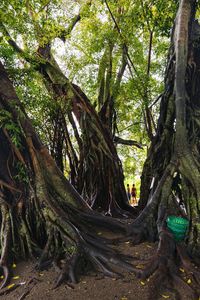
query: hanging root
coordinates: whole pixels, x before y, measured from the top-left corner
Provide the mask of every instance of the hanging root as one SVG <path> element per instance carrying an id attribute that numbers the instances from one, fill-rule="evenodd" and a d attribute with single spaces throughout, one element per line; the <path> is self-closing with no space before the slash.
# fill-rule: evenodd
<path id="1" fill-rule="evenodd" d="M 42 254 L 39 259 L 39 260 L 36 265 L 35 268 L 37 270 L 41 270 L 46 268 L 51 265 L 52 261 L 52 259 L 49 259 L 49 255 L 51 244 L 53 240 L 53 228 L 50 228 L 48 231 L 48 236 L 47 241 L 45 247 L 42 252 Z"/>
<path id="2" fill-rule="evenodd" d="M 0 286 L 0 290 L 4 288 L 10 281 L 11 277 L 11 273 L 8 267 L 6 266 L 2 266 L 0 267 L 2 271 L 1 275 L 2 274 L 1 276 L 3 276 L 3 281 Z"/>
<path id="3" fill-rule="evenodd" d="M 74 284 L 78 282 L 77 276 L 76 273 L 77 262 L 78 262 L 80 256 L 78 253 L 74 253 L 76 254 L 72 255 L 71 260 L 64 263 L 64 264 L 57 279 L 53 288 L 57 288 L 59 286 L 65 281 L 67 281 L 70 285 L 70 283 Z"/>
<path id="4" fill-rule="evenodd" d="M 3 272 L 2 276 L 4 276 L 4 279 L 0 286 L 0 289 L 4 288 L 9 282 L 10 280 L 10 271 L 8 265 L 9 252 L 11 247 L 10 244 L 10 239 L 11 227 L 9 214 L 9 210 L 6 204 L 2 203 L 1 204 L 2 221 L 1 226 L 1 247 L 2 247 L 1 251 L 1 255 L 0 266 Z"/>

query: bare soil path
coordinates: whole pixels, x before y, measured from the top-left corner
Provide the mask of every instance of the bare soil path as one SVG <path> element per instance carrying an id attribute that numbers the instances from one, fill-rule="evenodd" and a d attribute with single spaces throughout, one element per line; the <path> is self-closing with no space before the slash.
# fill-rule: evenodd
<path id="1" fill-rule="evenodd" d="M 14 284 L 23 283 L 23 285 L 19 286 L 14 290 L 5 295 L 1 295 L 0 299 L 7 300 L 20 300 L 24 299 L 29 300 L 144 300 L 148 299 L 152 300 L 156 299 L 153 296 L 154 290 L 159 287 L 152 286 L 150 277 L 148 280 L 141 280 L 135 277 L 134 273 L 125 273 L 123 278 L 119 279 L 103 277 L 99 274 L 91 274 L 82 276 L 79 283 L 75 285 L 69 285 L 65 283 L 56 289 L 52 289 L 57 274 L 53 268 L 51 269 L 40 272 L 35 271 L 33 262 L 28 261 L 16 264 L 13 269 L 13 277 L 11 282 L 7 289 L 13 290 Z M 136 246 L 132 246 L 127 242 L 120 245 L 119 247 L 122 252 L 141 259 L 147 258 L 155 253 L 157 245 L 152 243 L 143 243 Z M 175 299 L 174 295 L 167 290 L 160 294 L 160 299 Z M 188 300 L 187 294 L 186 292 L 185 298 L 180 300 Z"/>

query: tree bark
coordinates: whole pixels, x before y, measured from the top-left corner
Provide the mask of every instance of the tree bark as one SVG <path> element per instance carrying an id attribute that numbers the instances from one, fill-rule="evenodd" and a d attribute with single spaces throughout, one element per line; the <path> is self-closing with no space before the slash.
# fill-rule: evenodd
<path id="1" fill-rule="evenodd" d="M 137 243 L 145 239 L 154 240 L 159 239 L 157 254 L 144 264 L 142 270 L 138 271 L 140 277 L 145 278 L 153 273 L 153 283 L 159 285 L 158 294 L 163 291 L 163 287 L 176 288 L 177 297 L 183 298 L 182 290 L 183 285 L 192 299 L 197 299 L 200 293 L 199 286 L 200 273 L 196 271 L 191 261 L 199 260 L 200 239 L 199 230 L 200 220 L 199 201 L 200 197 L 199 190 L 200 166 L 199 157 L 199 140 L 200 136 L 199 123 L 196 119 L 200 105 L 200 91 L 198 85 L 200 78 L 200 58 L 199 54 L 200 36 L 195 19 L 197 1 L 181 0 L 175 21 L 175 25 L 172 32 L 172 42 L 169 54 L 165 82 L 165 91 L 161 99 L 160 114 L 156 135 L 153 139 L 142 174 L 141 199 L 139 206 L 143 210 L 136 220 L 130 226 L 133 242 Z M 166 220 L 169 215 L 181 216 L 187 218 L 190 224 L 186 239 L 181 243 L 175 241 L 173 235 L 167 227 Z M 180 273 L 179 267 L 184 268 L 186 275 L 192 274 L 191 280 L 195 283 L 188 288 Z M 171 283 L 167 279 L 171 277 Z"/>
<path id="2" fill-rule="evenodd" d="M 9 144 L 4 133 L 0 132 L 1 143 L 5 142 L 5 149 L 6 157 L 0 157 L 3 161 L 2 170 L 5 175 L 0 177 L 1 182 L 5 182 L 1 186 L 0 194 L 1 216 L 1 253 L 0 266 L 3 270 L 5 278 L 0 288 L 5 287 L 8 283 L 10 278 L 9 263 L 9 258 L 14 256 L 30 257 L 37 256 L 43 252 L 38 263 L 38 269 L 54 261 L 59 262 L 64 259 L 67 262 L 61 267 L 61 271 L 55 286 L 57 286 L 65 279 L 73 283 L 78 280 L 77 265 L 81 269 L 82 262 L 89 262 L 96 268 L 108 276 L 117 276 L 116 270 L 116 266 L 120 266 L 129 271 L 133 269 L 126 256 L 121 256 L 117 253 L 106 243 L 106 238 L 98 236 L 98 231 L 111 230 L 115 230 L 119 232 L 126 232 L 126 227 L 122 224 L 108 217 L 104 217 L 92 210 L 64 176 L 37 135 L 20 102 L 2 64 L 0 62 L 0 106 L 10 117 L 9 121 L 15 126 L 20 126 L 20 139 L 22 146 L 18 151 L 24 159 L 26 175 L 24 178 L 14 177 L 16 171 L 19 156 L 14 155 L 11 163 L 9 173 L 5 166 L 5 162 L 8 166 L 7 158 L 11 151 L 12 144 Z M 16 190 L 16 183 L 21 183 L 21 191 Z M 7 135 L 12 135 L 9 131 Z"/>
<path id="3" fill-rule="evenodd" d="M 48 91 L 52 94 L 60 107 L 64 103 L 75 116 L 78 121 L 81 132 L 81 148 L 79 148 L 79 160 L 78 165 L 70 158 L 73 174 L 71 177 L 76 188 L 88 203 L 95 209 L 99 209 L 110 215 L 118 216 L 134 214 L 134 209 L 129 205 L 124 184 L 124 177 L 121 162 L 118 156 L 113 139 L 112 134 L 108 127 L 103 123 L 86 96 L 80 88 L 69 81 L 63 73 L 52 55 L 50 43 L 39 47 L 35 57 L 28 57 L 24 55 L 23 51 L 10 36 L 4 25 L 2 25 L 4 34 L 8 39 L 9 44 L 21 55 L 39 71 L 42 75 Z M 63 163 L 57 158 L 57 164 L 63 168 Z M 115 85 L 119 86 L 121 75 L 120 75 Z M 123 73 L 125 68 L 123 59 L 122 71 Z M 112 111 L 109 118 L 114 116 Z M 80 145 L 80 140 L 77 140 L 78 145 Z M 65 152 L 60 149 L 59 152 Z M 63 128 L 66 126 L 63 123 Z M 54 156 L 57 157 L 56 153 Z M 63 113 L 61 109 L 61 114 Z"/>

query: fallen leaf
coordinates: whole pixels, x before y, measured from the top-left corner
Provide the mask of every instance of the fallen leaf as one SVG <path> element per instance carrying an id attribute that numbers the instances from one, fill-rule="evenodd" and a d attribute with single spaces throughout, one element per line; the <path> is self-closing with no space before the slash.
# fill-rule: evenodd
<path id="1" fill-rule="evenodd" d="M 11 278 L 15 280 L 19 279 L 19 276 L 16 276 L 14 277 Z"/>
<path id="2" fill-rule="evenodd" d="M 5 277 L 3 275 L 1 276 L 0 277 L 2 279 Z"/>
<path id="3" fill-rule="evenodd" d="M 192 281 L 190 280 L 192 279 L 188 279 L 187 282 L 189 284 L 191 284 Z"/>
<path id="4" fill-rule="evenodd" d="M 128 300 L 128 298 L 124 296 L 120 299 L 123 300 Z"/>
<path id="5" fill-rule="evenodd" d="M 82 283 L 86 284 L 87 282 L 86 281 L 82 281 Z"/>
<path id="6" fill-rule="evenodd" d="M 126 243 L 125 241 L 125 244 L 129 244 L 130 242 L 131 241 L 127 241 Z"/>
<path id="7" fill-rule="evenodd" d="M 185 272 L 185 270 L 181 268 L 178 269 L 183 273 Z"/>
<path id="8" fill-rule="evenodd" d="M 146 284 L 142 281 L 140 281 L 141 285 L 145 285 Z"/>
<path id="9" fill-rule="evenodd" d="M 14 262 L 12 266 L 14 268 L 16 268 L 16 264 Z"/>
<path id="10" fill-rule="evenodd" d="M 98 235 L 101 235 L 102 233 L 103 232 L 98 232 Z"/>
<path id="11" fill-rule="evenodd" d="M 141 269 L 144 267 L 141 265 L 136 265 L 136 268 Z"/>
<path id="12" fill-rule="evenodd" d="M 14 282 L 13 284 L 8 285 L 7 288 L 8 289 L 13 288 L 11 287 L 15 286 Z"/>
<path id="13" fill-rule="evenodd" d="M 39 273 L 39 276 L 44 276 L 44 274 L 43 273 Z"/>
<path id="14" fill-rule="evenodd" d="M 148 245 L 147 244 L 147 248 L 152 248 L 152 246 Z"/>
<path id="15" fill-rule="evenodd" d="M 166 299 L 170 297 L 171 296 L 162 294 L 161 296 Z"/>

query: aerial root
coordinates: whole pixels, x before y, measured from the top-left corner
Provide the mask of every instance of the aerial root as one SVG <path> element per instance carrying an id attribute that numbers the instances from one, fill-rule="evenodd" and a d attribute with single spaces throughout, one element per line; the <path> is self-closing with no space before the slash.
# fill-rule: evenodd
<path id="1" fill-rule="evenodd" d="M 0 268 L 1 268 L 3 272 L 2 272 L 3 274 L 2 275 L 4 279 L 3 280 L 2 284 L 0 286 L 0 290 L 4 288 L 10 281 L 11 275 L 11 273 L 8 267 L 6 266 L 0 266 Z"/>
<path id="2" fill-rule="evenodd" d="M 93 263 L 94 267 L 96 267 L 106 276 L 114 278 L 121 278 L 122 276 L 122 275 L 118 273 L 113 271 L 105 262 L 106 261 L 101 261 L 101 259 L 97 257 L 93 256 L 92 258 L 91 256 L 91 262 Z"/>
<path id="3" fill-rule="evenodd" d="M 1 225 L 1 252 L 0 267 L 3 272 L 4 279 L 1 285 L 0 286 L 0 290 L 2 289 L 9 283 L 10 279 L 10 270 L 8 266 L 8 259 L 10 251 L 11 245 L 10 244 L 11 237 L 10 239 L 11 231 L 11 226 L 9 213 L 9 209 L 7 205 L 5 204 L 0 203 L 1 205 L 2 222 Z"/>
<path id="4" fill-rule="evenodd" d="M 35 267 L 36 269 L 40 270 L 45 268 L 49 266 L 52 262 L 52 260 L 47 258 L 49 257 L 49 252 L 51 245 L 51 244 L 53 237 L 53 229 L 49 230 L 48 238 L 46 244 L 37 264 Z"/>
<path id="5" fill-rule="evenodd" d="M 78 282 L 76 272 L 77 263 L 80 257 L 80 255 L 79 253 L 75 253 L 70 260 L 71 261 L 66 261 L 60 272 L 60 273 L 54 285 L 53 289 L 57 288 L 58 287 L 65 281 L 66 281 L 69 283 L 70 283 L 74 284 Z"/>

